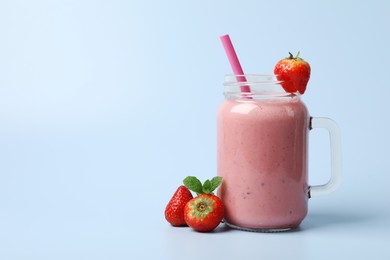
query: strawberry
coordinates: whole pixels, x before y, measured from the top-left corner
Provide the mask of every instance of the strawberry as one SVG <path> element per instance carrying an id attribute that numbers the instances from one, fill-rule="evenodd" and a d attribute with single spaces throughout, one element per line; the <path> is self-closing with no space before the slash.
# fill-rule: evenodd
<path id="1" fill-rule="evenodd" d="M 220 198 L 213 194 L 213 192 L 220 184 L 223 178 L 219 177 L 215 177 L 211 180 L 206 180 L 202 186 L 201 182 L 197 178 L 192 176 L 188 176 L 184 181 L 185 186 L 199 195 L 192 199 L 185 205 L 184 213 L 184 217 L 187 224 L 195 230 L 202 232 L 208 232 L 214 230 L 220 223 L 223 218 L 224 214 L 224 204 Z"/>
<path id="2" fill-rule="evenodd" d="M 166 219 L 171 225 L 176 226 L 185 226 L 187 225 L 184 218 L 184 210 L 185 206 L 193 197 L 193 196 L 189 189 L 182 185 L 178 187 L 178 188 L 170 200 L 166 207 L 165 212 L 165 217 Z"/>
<path id="3" fill-rule="evenodd" d="M 299 57 L 300 53 L 299 51 L 295 58 L 289 51 L 289 57 L 281 60 L 277 63 L 274 69 L 274 74 L 276 74 L 278 80 L 283 82 L 280 83 L 287 93 L 288 92 L 293 93 L 298 91 L 300 94 L 304 94 L 308 81 L 309 81 L 311 69 L 309 63 Z"/>

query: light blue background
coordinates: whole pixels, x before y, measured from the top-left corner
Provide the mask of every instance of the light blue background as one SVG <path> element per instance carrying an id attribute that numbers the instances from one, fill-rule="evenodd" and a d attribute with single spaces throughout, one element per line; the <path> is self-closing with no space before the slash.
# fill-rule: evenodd
<path id="1" fill-rule="evenodd" d="M 390 242 L 389 139 L 390 124 L 388 115 L 390 42 L 390 1 L 200 1 L 87 1 L 83 0 L 37 1 L 0 0 L 0 259 L 193 259 L 199 254 L 226 259 L 242 258 L 287 259 L 385 259 L 390 257 L 388 246 Z M 186 228 L 173 228 L 166 223 L 163 214 L 166 203 L 184 177 L 193 174 L 204 180 L 216 175 L 215 112 L 222 99 L 222 77 L 231 71 L 218 36 L 230 33 L 245 71 L 249 73 L 272 73 L 274 64 L 290 52 L 301 51 L 303 57 L 312 64 L 312 76 L 304 100 L 313 116 L 328 116 L 337 121 L 342 129 L 344 164 L 343 183 L 337 191 L 326 197 L 311 199 L 309 214 L 297 232 L 278 234 L 259 234 L 227 230 L 222 226 L 213 234 L 200 234 Z M 310 155 L 310 183 L 317 184 L 326 181 L 329 170 L 329 152 L 327 134 L 319 130 L 311 134 Z"/>

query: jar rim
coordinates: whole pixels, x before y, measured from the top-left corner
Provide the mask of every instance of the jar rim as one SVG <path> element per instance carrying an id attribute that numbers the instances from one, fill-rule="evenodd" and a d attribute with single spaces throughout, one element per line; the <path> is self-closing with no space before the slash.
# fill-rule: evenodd
<path id="1" fill-rule="evenodd" d="M 277 75 L 273 74 L 226 74 L 224 78 L 224 85 L 247 84 L 279 84 L 284 81 L 281 81 L 277 79 Z"/>
<path id="2" fill-rule="evenodd" d="M 226 74 L 224 78 L 224 95 L 232 97 L 232 96 L 237 97 L 242 96 L 249 97 L 247 96 L 260 97 L 283 97 L 300 96 L 299 92 L 290 93 L 285 91 L 281 84 L 283 81 L 277 79 L 277 75 L 273 74 Z M 248 92 L 242 92 L 242 87 L 247 86 L 250 91 Z"/>

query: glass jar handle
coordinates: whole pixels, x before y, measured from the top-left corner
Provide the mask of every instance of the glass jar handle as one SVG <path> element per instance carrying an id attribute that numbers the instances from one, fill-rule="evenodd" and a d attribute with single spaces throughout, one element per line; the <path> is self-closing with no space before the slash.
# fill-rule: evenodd
<path id="1" fill-rule="evenodd" d="M 310 186 L 309 193 L 309 197 L 321 196 L 328 194 L 333 191 L 339 186 L 341 179 L 342 162 L 341 141 L 341 135 L 340 130 L 337 124 L 332 120 L 328 118 L 316 117 L 310 117 L 310 130 L 316 128 L 324 128 L 329 131 L 330 143 L 331 169 L 331 176 L 329 180 L 326 184 Z"/>

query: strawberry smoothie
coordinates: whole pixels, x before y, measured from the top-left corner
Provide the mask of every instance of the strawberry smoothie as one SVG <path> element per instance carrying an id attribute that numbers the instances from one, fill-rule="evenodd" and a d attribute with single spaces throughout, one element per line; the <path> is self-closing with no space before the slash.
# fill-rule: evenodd
<path id="1" fill-rule="evenodd" d="M 218 149 L 218 175 L 223 177 L 222 185 L 218 192 L 225 205 L 225 220 L 228 225 L 238 228 L 257 231 L 273 231 L 286 230 L 297 227 L 307 214 L 307 204 L 309 188 L 307 182 L 307 160 L 309 121 L 308 111 L 298 95 L 293 94 L 277 95 L 268 94 L 259 98 L 255 96 L 250 97 L 232 96 L 225 92 L 226 99 L 219 108 L 217 121 Z"/>

